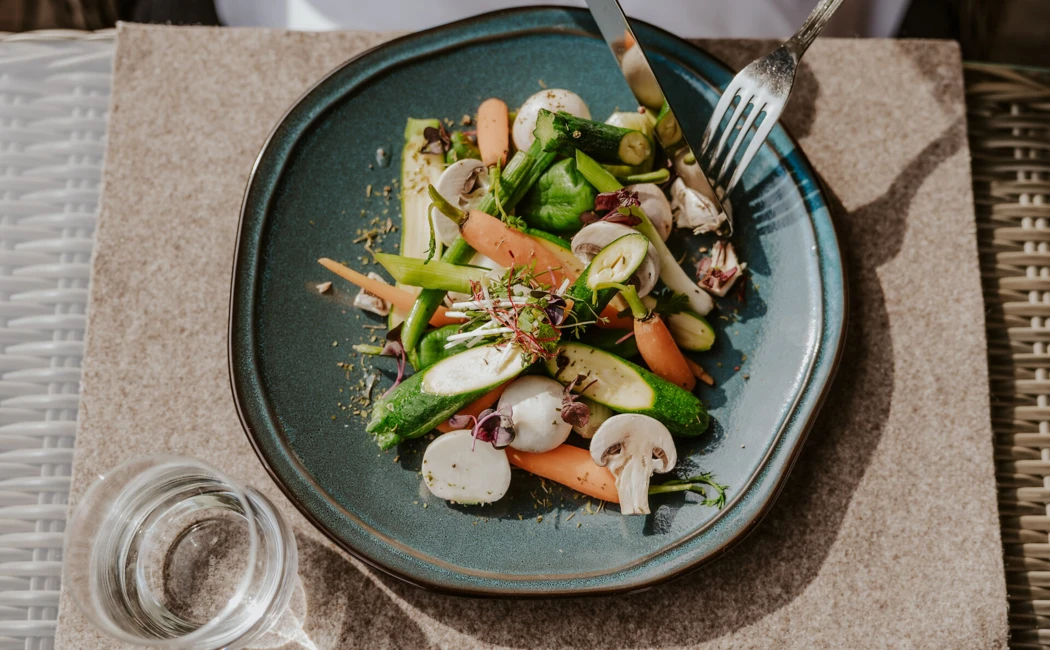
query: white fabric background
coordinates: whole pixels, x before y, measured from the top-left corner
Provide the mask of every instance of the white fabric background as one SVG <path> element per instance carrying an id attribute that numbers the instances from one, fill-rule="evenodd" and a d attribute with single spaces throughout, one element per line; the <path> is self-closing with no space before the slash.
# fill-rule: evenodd
<path id="1" fill-rule="evenodd" d="M 216 0 L 219 16 L 227 25 L 283 27 L 300 30 L 360 29 L 369 30 L 419 30 L 473 15 L 506 7 L 542 4 L 585 6 L 584 0 L 345 0 Z M 816 0 L 620 0 L 629 16 L 643 19 L 683 37 L 693 38 L 720 37 L 724 38 L 745 37 L 785 38 L 793 34 L 816 4 Z M 865 36 L 882 37 L 894 35 L 910 0 L 846 0 L 823 34 L 831 36 Z"/>

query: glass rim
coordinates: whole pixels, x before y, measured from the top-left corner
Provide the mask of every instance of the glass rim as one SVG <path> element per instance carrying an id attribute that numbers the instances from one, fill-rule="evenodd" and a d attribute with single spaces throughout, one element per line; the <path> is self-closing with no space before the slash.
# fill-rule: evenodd
<path id="1" fill-rule="evenodd" d="M 134 472 L 120 492 L 121 496 L 136 479 L 152 469 L 167 467 L 187 467 L 201 469 L 211 474 L 233 492 L 245 513 L 245 520 L 248 526 L 249 544 L 246 566 L 235 592 L 221 610 L 198 628 L 187 634 L 171 639 L 159 639 L 130 633 L 118 625 L 99 608 L 87 605 L 78 597 L 76 589 L 70 589 L 70 595 L 79 610 L 102 631 L 117 639 L 131 643 L 165 648 L 170 647 L 182 647 L 197 642 L 210 635 L 244 603 L 247 592 L 255 573 L 260 542 L 253 506 L 241 484 L 211 464 L 192 457 L 173 454 L 147 454 L 128 459 L 97 475 L 95 479 L 74 504 L 64 540 L 64 548 L 68 550 L 71 543 L 70 537 L 83 510 L 82 506 L 93 498 L 101 498 L 96 492 L 102 489 L 108 479 L 125 471 Z M 91 574 L 94 567 L 94 558 L 90 556 L 88 566 L 73 568 L 71 554 L 65 552 L 63 563 L 63 576 L 78 571 Z M 90 591 L 94 593 L 95 583 L 89 579 Z M 225 643 L 232 643 L 237 639 L 230 639 Z M 265 613 L 260 609 L 259 617 Z"/>

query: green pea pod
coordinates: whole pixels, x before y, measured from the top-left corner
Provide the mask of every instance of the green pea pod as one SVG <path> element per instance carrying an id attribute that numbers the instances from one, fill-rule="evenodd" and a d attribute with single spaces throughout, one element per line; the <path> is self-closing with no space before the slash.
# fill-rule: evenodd
<path id="1" fill-rule="evenodd" d="M 553 165 L 541 175 L 532 189 L 524 196 L 517 209 L 519 215 L 531 226 L 539 229 L 557 233 L 574 232 L 583 226 L 579 215 L 594 208 L 597 191 L 577 170 L 575 160 L 567 158 Z"/>
<path id="2" fill-rule="evenodd" d="M 481 159 L 480 151 L 477 145 L 466 135 L 460 131 L 455 131 L 450 134 L 450 147 L 446 154 L 446 163 L 451 164 L 457 161 L 465 159 Z"/>

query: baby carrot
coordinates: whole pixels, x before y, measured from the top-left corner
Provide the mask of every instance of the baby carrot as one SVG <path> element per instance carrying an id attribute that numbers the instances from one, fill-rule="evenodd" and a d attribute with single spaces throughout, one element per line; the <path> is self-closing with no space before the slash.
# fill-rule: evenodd
<path id="1" fill-rule="evenodd" d="M 653 373 L 690 391 L 695 387 L 696 379 L 686 360 L 660 316 L 656 314 L 650 314 L 647 318 L 635 320 L 634 326 L 635 338 L 639 352 Z"/>
<path id="2" fill-rule="evenodd" d="M 508 226 L 501 220 L 485 213 L 471 210 L 460 224 L 461 235 L 471 246 L 503 267 L 522 266 L 535 262 L 535 271 L 539 277 L 557 288 L 565 279 L 574 280 L 573 274 L 566 269 L 560 259 L 536 240 L 523 232 Z"/>
<path id="3" fill-rule="evenodd" d="M 594 463 L 588 450 L 566 444 L 549 451 L 540 453 L 529 453 L 510 448 L 506 449 L 508 458 L 511 464 L 538 476 L 552 480 L 588 496 L 614 503 L 620 503 L 614 477 L 609 470 Z"/>
<path id="4" fill-rule="evenodd" d="M 507 159 L 509 144 L 509 123 L 508 108 L 505 102 L 496 98 L 491 98 L 484 101 L 478 109 L 477 122 L 477 138 L 482 160 L 485 165 L 489 167 L 497 164 L 504 165 Z"/>
<path id="5" fill-rule="evenodd" d="M 389 303 L 399 311 L 407 314 L 411 309 L 416 299 L 414 295 L 404 290 L 373 279 L 328 258 L 321 258 L 317 261 L 327 269 L 346 280 L 371 293 Z M 446 308 L 440 306 L 429 322 L 433 326 L 438 327 L 454 323 L 462 323 L 462 320 L 450 318 L 445 315 Z"/>

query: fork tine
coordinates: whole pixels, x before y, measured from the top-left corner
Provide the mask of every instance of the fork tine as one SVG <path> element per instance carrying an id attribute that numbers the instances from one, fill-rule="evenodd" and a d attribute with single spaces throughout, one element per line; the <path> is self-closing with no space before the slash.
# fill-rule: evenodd
<path id="1" fill-rule="evenodd" d="M 700 152 L 693 152 L 702 155 L 706 155 L 709 146 L 713 137 L 717 131 L 720 124 L 725 115 L 728 111 L 734 98 L 741 89 L 735 78 L 722 94 L 708 123 L 705 130 L 700 147 Z"/>
<path id="2" fill-rule="evenodd" d="M 715 185 L 721 184 L 722 181 L 733 162 L 734 157 L 761 113 L 769 103 L 764 100 L 760 100 L 756 97 L 751 110 L 744 122 L 727 155 L 719 171 Z"/>
<path id="3" fill-rule="evenodd" d="M 743 174 L 756 154 L 761 145 L 765 142 L 777 120 L 779 115 L 767 114 L 762 123 L 758 128 L 754 137 L 749 144 L 725 189 L 726 195 L 730 192 L 740 180 Z"/>
<path id="4" fill-rule="evenodd" d="M 740 101 L 737 106 L 720 137 L 717 146 L 713 148 L 712 154 L 708 160 L 711 167 L 715 165 L 722 154 L 730 136 L 734 130 L 734 126 L 737 124 L 746 108 L 754 98 L 754 94 L 749 88 L 747 92 L 741 92 L 740 96 Z"/>

